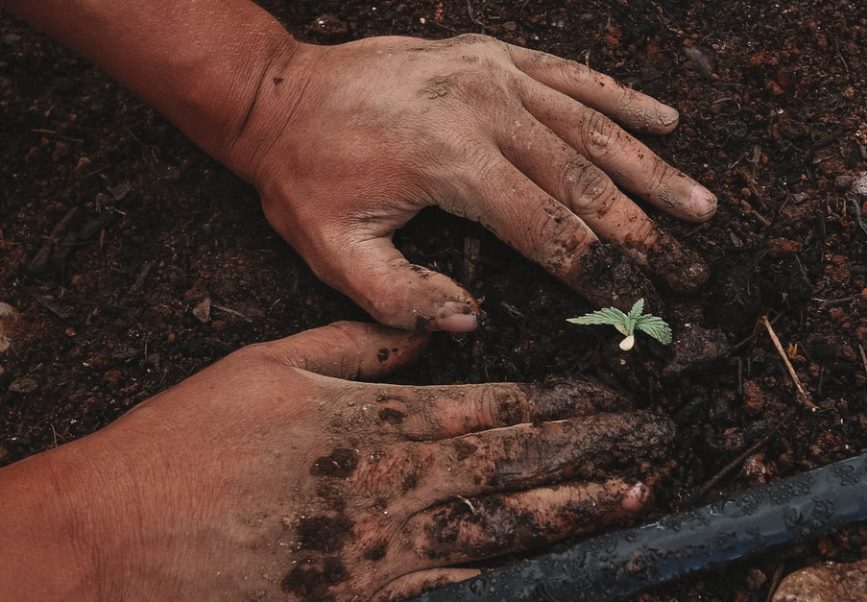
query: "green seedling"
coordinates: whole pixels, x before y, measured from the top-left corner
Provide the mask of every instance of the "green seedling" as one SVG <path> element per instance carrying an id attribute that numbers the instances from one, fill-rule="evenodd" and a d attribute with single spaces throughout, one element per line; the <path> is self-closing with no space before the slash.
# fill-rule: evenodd
<path id="1" fill-rule="evenodd" d="M 671 328 L 662 318 L 648 314 L 643 313 L 645 303 L 643 298 L 635 302 L 628 314 L 614 307 L 607 307 L 575 318 L 567 319 L 569 323 L 580 325 L 612 325 L 625 337 L 619 344 L 620 350 L 629 351 L 635 346 L 635 330 L 644 332 L 664 345 L 672 343 L 672 335 Z"/>

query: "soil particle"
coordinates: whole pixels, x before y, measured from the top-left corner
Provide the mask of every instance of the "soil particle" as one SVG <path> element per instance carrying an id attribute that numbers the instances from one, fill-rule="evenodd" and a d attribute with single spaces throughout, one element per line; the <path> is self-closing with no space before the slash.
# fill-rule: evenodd
<path id="1" fill-rule="evenodd" d="M 669 235 L 662 232 L 656 243 L 647 254 L 647 264 L 654 274 L 658 274 L 662 279 L 672 290 L 684 293 L 692 293 L 698 290 L 707 283 L 710 273 L 707 264 L 693 251 L 679 244 Z"/>
<path id="2" fill-rule="evenodd" d="M 613 306 L 627 312 L 638 299 L 644 298 L 647 307 L 659 308 L 663 307 L 663 303 L 650 281 L 632 260 L 625 256 L 615 245 L 597 242 L 591 244 L 579 262 L 579 268 L 575 279 L 582 294 L 593 304 L 600 307 Z"/>
<path id="3" fill-rule="evenodd" d="M 326 476 L 344 479 L 350 476 L 357 467 L 359 459 L 359 455 L 356 450 L 344 448 L 337 448 L 328 456 L 321 457 L 316 460 L 311 468 L 311 474 L 319 476 Z"/>
<path id="4" fill-rule="evenodd" d="M 730 346 L 724 333 L 719 330 L 706 329 L 698 324 L 683 324 L 676 333 L 673 345 L 674 358 L 664 367 L 663 374 L 668 377 L 677 375 L 688 369 L 700 367 L 720 358 L 729 350 Z"/>

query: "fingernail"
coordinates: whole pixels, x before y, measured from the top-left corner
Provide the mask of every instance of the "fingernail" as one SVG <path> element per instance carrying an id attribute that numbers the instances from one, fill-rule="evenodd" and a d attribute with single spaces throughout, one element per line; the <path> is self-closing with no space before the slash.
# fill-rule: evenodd
<path id="1" fill-rule="evenodd" d="M 478 319 L 476 315 L 467 304 L 451 302 L 445 305 L 440 312 L 436 320 L 436 328 L 442 331 L 458 333 L 469 332 L 475 330 L 478 325 Z"/>
<path id="2" fill-rule="evenodd" d="M 700 219 L 704 219 L 710 216 L 716 211 L 717 203 L 717 197 L 708 190 L 699 184 L 695 184 L 691 190 L 689 200 L 689 206 L 691 211 L 694 216 Z"/>
<path id="3" fill-rule="evenodd" d="M 650 498 L 651 491 L 649 487 L 643 483 L 639 482 L 626 491 L 621 502 L 623 509 L 632 512 L 636 512 L 642 510 Z"/>
<path id="4" fill-rule="evenodd" d="M 670 107 L 665 107 L 659 114 L 659 122 L 664 126 L 670 126 L 678 122 L 679 118 L 679 114 L 678 111 Z"/>

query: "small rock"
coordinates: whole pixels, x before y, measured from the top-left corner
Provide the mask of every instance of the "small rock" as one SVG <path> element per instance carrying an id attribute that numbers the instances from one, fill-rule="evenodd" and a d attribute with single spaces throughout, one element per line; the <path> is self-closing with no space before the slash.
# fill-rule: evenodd
<path id="1" fill-rule="evenodd" d="M 857 194 L 863 197 L 867 197 L 867 170 L 857 175 L 854 181 L 851 186 L 851 190 Z"/>
<path id="2" fill-rule="evenodd" d="M 769 255 L 774 258 L 779 258 L 784 256 L 798 253 L 801 248 L 800 242 L 784 238 L 774 238 L 769 241 Z"/>
<path id="3" fill-rule="evenodd" d="M 753 591 L 757 591 L 764 585 L 767 580 L 765 573 L 759 569 L 752 569 L 747 572 L 746 579 L 747 588 Z"/>
<path id="4" fill-rule="evenodd" d="M 310 27 L 310 31 L 326 38 L 338 38 L 348 34 L 348 26 L 333 15 L 323 14 L 316 18 Z"/>
<path id="5" fill-rule="evenodd" d="M 683 50 L 689 59 L 696 67 L 701 74 L 706 78 L 710 78 L 714 71 L 714 66 L 712 61 L 707 54 L 697 47 L 693 46 L 688 46 Z"/>
<path id="6" fill-rule="evenodd" d="M 756 453 L 748 457 L 745 461 L 742 468 L 742 473 L 751 483 L 763 484 L 772 479 L 776 471 L 774 470 L 773 463 L 767 461 L 762 453 Z"/>
<path id="7" fill-rule="evenodd" d="M 12 346 L 12 333 L 14 322 L 16 322 L 18 317 L 18 312 L 9 303 L 0 302 L 0 354 L 6 351 Z"/>
<path id="8" fill-rule="evenodd" d="M 18 377 L 11 382 L 8 388 L 8 392 L 23 394 L 31 393 L 37 389 L 38 389 L 38 383 L 34 380 L 28 377 Z"/>
<path id="9" fill-rule="evenodd" d="M 773 602 L 864 602 L 867 597 L 867 559 L 850 564 L 829 563 L 810 567 L 792 573 L 783 579 L 773 598 Z"/>
<path id="10" fill-rule="evenodd" d="M 73 170 L 73 174 L 80 175 L 92 164 L 92 160 L 86 156 L 81 156 L 78 160 Z"/>
<path id="11" fill-rule="evenodd" d="M 843 174 L 836 177 L 834 181 L 834 185 L 837 190 L 843 192 L 850 190 L 852 186 L 853 180 L 852 176 Z"/>
<path id="12" fill-rule="evenodd" d="M 753 380 L 746 380 L 743 384 L 743 405 L 745 413 L 749 415 L 756 415 L 761 413 L 765 408 L 767 401 L 766 395 L 759 385 Z"/>
<path id="13" fill-rule="evenodd" d="M 126 197 L 131 190 L 131 186 L 129 182 L 125 180 L 121 182 L 114 186 L 108 187 L 108 191 L 113 199 L 116 201 L 119 201 Z"/>
<path id="14" fill-rule="evenodd" d="M 192 310 L 193 316 L 200 322 L 204 324 L 208 323 L 210 319 L 211 309 L 212 303 L 210 297 L 204 297 Z"/>
<path id="15" fill-rule="evenodd" d="M 706 329 L 696 324 L 685 324 L 678 327 L 675 340 L 672 346 L 674 355 L 670 362 L 663 368 L 663 374 L 667 377 L 675 376 L 690 368 L 696 367 L 718 359 L 724 355 L 730 348 L 730 344 L 725 334 L 720 330 L 712 330 Z"/>

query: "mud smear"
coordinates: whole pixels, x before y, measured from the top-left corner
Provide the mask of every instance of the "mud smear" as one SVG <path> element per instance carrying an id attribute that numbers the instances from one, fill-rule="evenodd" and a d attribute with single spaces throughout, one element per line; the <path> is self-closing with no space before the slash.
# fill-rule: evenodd
<path id="1" fill-rule="evenodd" d="M 710 274 L 708 266 L 697 253 L 678 244 L 671 236 L 661 231 L 656 242 L 646 253 L 648 269 L 659 277 L 669 287 L 676 292 L 687 293 L 694 293 L 703 287 L 708 281 Z"/>
<path id="2" fill-rule="evenodd" d="M 552 379 L 547 380 L 543 385 L 522 385 L 522 389 L 531 401 L 531 419 L 534 423 L 580 416 L 589 416 L 599 412 L 609 412 L 631 408 L 631 402 L 626 396 L 600 383 L 588 380 Z"/>
<path id="3" fill-rule="evenodd" d="M 294 594 L 302 600 L 313 600 L 325 602 L 334 602 L 337 598 L 329 592 L 333 586 L 349 579 L 349 575 L 341 561 L 336 558 L 329 557 L 322 559 L 307 559 L 299 561 L 299 565 L 292 570 L 281 582 L 282 591 Z"/>
<path id="4" fill-rule="evenodd" d="M 531 431 L 524 429 L 506 429 L 491 432 L 489 447 L 479 452 L 493 455 L 494 469 L 486 476 L 489 487 L 516 489 L 556 483 L 568 479 L 582 479 L 605 478 L 606 473 L 616 466 L 633 465 L 637 457 L 650 458 L 663 456 L 674 436 L 674 426 L 668 419 L 645 412 L 635 412 L 628 414 L 607 414 L 554 423 L 542 423 Z"/>
<path id="5" fill-rule="evenodd" d="M 354 523 L 344 515 L 340 514 L 336 516 L 324 516 L 304 517 L 299 522 L 297 533 L 300 545 L 304 549 L 315 550 L 325 552 L 334 552 L 343 548 L 346 539 L 352 532 Z"/>
<path id="6" fill-rule="evenodd" d="M 648 278 L 639 268 L 636 263 L 623 254 L 615 245 L 599 242 L 591 244 L 587 252 L 581 257 L 572 282 L 579 291 L 583 295 L 593 304 L 599 307 L 613 306 L 627 312 L 638 299 L 645 298 L 646 306 L 658 313 L 663 306 L 662 300 Z"/>
<path id="7" fill-rule="evenodd" d="M 316 460 L 311 468 L 310 474 L 317 476 L 326 476 L 345 479 L 351 475 L 357 467 L 359 459 L 357 451 L 351 449 L 341 448 L 337 448 L 328 456 L 321 457 Z"/>

